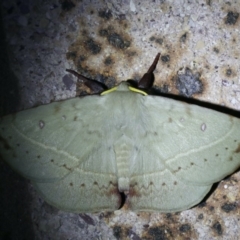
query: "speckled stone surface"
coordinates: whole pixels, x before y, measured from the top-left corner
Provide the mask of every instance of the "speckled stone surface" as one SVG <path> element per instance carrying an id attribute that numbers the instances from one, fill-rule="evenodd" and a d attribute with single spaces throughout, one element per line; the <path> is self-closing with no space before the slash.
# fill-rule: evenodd
<path id="1" fill-rule="evenodd" d="M 240 3 L 236 1 L 157 1 L 86 1 L 63 0 L 57 1 L 27 1 L 1 0 L 2 20 L 7 45 L 3 43 L 4 37 L 1 32 L 1 115 L 54 101 L 75 97 L 81 92 L 76 78 L 66 72 L 65 68 L 71 68 L 88 77 L 104 82 L 110 87 L 123 80 L 130 78 L 138 80 L 148 68 L 157 52 L 161 52 L 161 58 L 155 72 L 155 84 L 160 91 L 225 106 L 240 111 L 240 15 Z M 135 239 L 239 239 L 240 233 L 240 172 L 235 173 L 215 186 L 204 201 L 192 209 L 178 213 L 166 214 L 141 212 L 137 213 L 122 209 L 109 213 L 103 212 L 95 214 L 76 214 L 63 212 L 50 206 L 41 199 L 29 182 L 17 175 L 3 162 L 1 162 L 1 197 L 1 214 L 0 239 Z"/>

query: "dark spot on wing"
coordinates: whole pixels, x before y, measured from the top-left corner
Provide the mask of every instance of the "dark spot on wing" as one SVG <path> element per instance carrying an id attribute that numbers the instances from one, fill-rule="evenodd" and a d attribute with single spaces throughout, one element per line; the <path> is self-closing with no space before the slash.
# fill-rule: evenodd
<path id="1" fill-rule="evenodd" d="M 37 157 L 38 159 L 42 157 L 40 156 L 39 154 Z"/>
<path id="2" fill-rule="evenodd" d="M 83 183 L 79 186 L 81 187 L 85 187 L 85 184 Z"/>
<path id="3" fill-rule="evenodd" d="M 73 120 L 76 121 L 77 121 L 78 117 L 76 116 L 75 115 Z"/>
<path id="4" fill-rule="evenodd" d="M 167 184 L 164 182 L 163 181 L 162 186 L 165 186 Z"/>
<path id="5" fill-rule="evenodd" d="M 109 185 L 117 186 L 115 185 L 117 184 L 115 184 L 111 181 L 109 181 Z"/>
<path id="6" fill-rule="evenodd" d="M 193 162 L 190 163 L 192 167 L 194 164 Z"/>
<path id="7" fill-rule="evenodd" d="M 66 169 L 70 171 L 71 171 L 71 167 L 70 169 L 66 164 L 61 165 Z"/>
<path id="8" fill-rule="evenodd" d="M 71 183 L 70 181 L 69 186 L 71 186 L 72 188 L 73 184 L 72 181 Z"/>
<path id="9" fill-rule="evenodd" d="M 19 143 L 15 144 L 18 146 L 16 147 L 20 147 L 20 144 Z"/>
<path id="10" fill-rule="evenodd" d="M 177 181 L 174 181 L 174 185 L 177 185 Z"/>
<path id="11" fill-rule="evenodd" d="M 139 187 L 137 182 L 132 183 L 130 184 L 129 193 L 129 197 L 135 196 L 140 197 L 141 195 L 141 194 L 137 189 L 136 191 L 136 187 L 138 190 Z"/>
<path id="12" fill-rule="evenodd" d="M 204 161 L 207 162 L 208 161 L 205 157 Z"/>
<path id="13" fill-rule="evenodd" d="M 53 163 L 54 161 L 54 159 L 49 160 Z"/>
<path id="14" fill-rule="evenodd" d="M 231 155 L 229 158 L 229 161 L 232 161 L 233 159 Z"/>
<path id="15" fill-rule="evenodd" d="M 135 188 L 134 187 L 139 185 L 137 184 L 139 183 L 135 182 L 131 184 L 131 187 Z"/>
<path id="16" fill-rule="evenodd" d="M 218 153 L 214 156 L 218 157 L 220 155 Z"/>
<path id="17" fill-rule="evenodd" d="M 106 193 L 107 197 L 115 196 L 117 199 L 117 200 L 116 204 L 117 208 L 121 208 L 122 207 L 124 203 L 126 198 L 124 193 L 120 193 L 118 189 L 118 184 L 111 181 L 109 181 L 108 191 Z M 129 194 L 131 194 L 130 192 L 129 190 Z"/>
<path id="18" fill-rule="evenodd" d="M 27 150 L 24 152 L 27 154 L 29 154 L 29 151 Z"/>
<path id="19" fill-rule="evenodd" d="M 173 122 L 172 118 L 168 118 L 168 121 L 169 123 Z"/>
<path id="20" fill-rule="evenodd" d="M 181 170 L 181 169 L 180 165 L 176 170 L 172 171 L 175 173 L 176 173 Z"/>

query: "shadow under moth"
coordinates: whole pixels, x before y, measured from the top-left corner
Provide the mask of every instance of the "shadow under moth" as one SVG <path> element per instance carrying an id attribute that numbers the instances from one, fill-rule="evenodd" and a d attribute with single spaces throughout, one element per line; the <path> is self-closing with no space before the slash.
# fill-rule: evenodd
<path id="1" fill-rule="evenodd" d="M 209 191 L 211 186 L 236 170 L 240 167 L 240 119 L 232 116 L 199 106 L 185 103 L 164 97 L 148 95 L 146 90 L 152 87 L 154 77 L 153 72 L 159 59 L 159 53 L 149 69 L 138 83 L 138 86 L 131 86 L 130 81 L 123 81 L 117 86 L 109 90 L 102 84 L 78 74 L 72 70 L 67 70 L 78 77 L 94 91 L 103 93 L 97 95 L 87 96 L 52 103 L 6 116 L 0 119 L 0 153 L 3 159 L 13 168 L 23 176 L 29 179 L 44 199 L 50 204 L 62 210 L 74 212 L 94 212 L 106 210 L 110 211 L 118 209 L 124 205 L 134 211 L 148 211 L 171 212 L 185 210 L 199 203 Z"/>

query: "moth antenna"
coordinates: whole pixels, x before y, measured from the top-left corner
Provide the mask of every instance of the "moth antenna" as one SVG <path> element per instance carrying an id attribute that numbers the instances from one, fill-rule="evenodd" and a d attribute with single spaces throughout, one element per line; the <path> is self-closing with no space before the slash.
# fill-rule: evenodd
<path id="1" fill-rule="evenodd" d="M 93 94 L 97 93 L 97 94 L 102 92 L 108 89 L 108 88 L 105 84 L 95 80 L 87 78 L 73 70 L 69 69 L 66 69 L 66 71 L 72 74 L 82 81 L 87 87 L 89 87 Z"/>
<path id="2" fill-rule="evenodd" d="M 153 73 L 153 72 L 156 68 L 158 62 L 161 54 L 159 53 L 158 53 L 155 58 L 152 64 L 148 70 L 147 73 Z"/>
<path id="3" fill-rule="evenodd" d="M 66 71 L 72 74 L 78 78 L 79 79 L 83 81 L 83 83 L 87 82 L 88 80 L 88 78 L 87 78 L 82 75 L 71 69 L 66 69 Z"/>
<path id="4" fill-rule="evenodd" d="M 153 72 L 156 68 L 156 66 L 160 57 L 160 53 L 158 53 L 155 58 L 152 64 L 148 70 L 143 76 L 138 83 L 138 88 L 146 90 L 148 90 L 153 86 L 154 80 L 154 76 Z"/>

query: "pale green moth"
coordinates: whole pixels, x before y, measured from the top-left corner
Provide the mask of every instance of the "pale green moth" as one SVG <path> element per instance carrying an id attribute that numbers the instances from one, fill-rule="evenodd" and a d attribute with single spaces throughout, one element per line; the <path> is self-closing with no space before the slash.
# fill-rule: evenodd
<path id="1" fill-rule="evenodd" d="M 131 210 L 138 211 L 148 211 L 171 212 L 185 210 L 199 203 L 208 192 L 213 184 L 238 169 L 240 165 L 240 120 L 231 116 L 216 111 L 158 96 L 150 96 L 143 91 L 129 86 L 129 82 L 122 82 L 116 87 L 100 95 L 87 96 L 53 103 L 24 111 L 1 118 L 0 123 L 0 148 L 1 156 L 19 173 L 30 180 L 45 200 L 60 209 L 73 212 L 93 212 L 107 210 L 116 210 L 124 204 Z M 160 55 L 158 54 L 149 70 L 140 81 L 139 86 L 152 84 L 152 76 Z M 85 77 L 81 76 L 84 81 L 88 82 Z"/>

